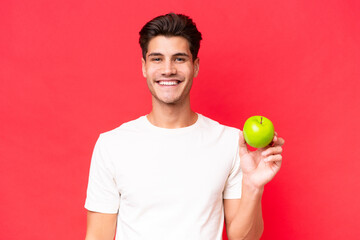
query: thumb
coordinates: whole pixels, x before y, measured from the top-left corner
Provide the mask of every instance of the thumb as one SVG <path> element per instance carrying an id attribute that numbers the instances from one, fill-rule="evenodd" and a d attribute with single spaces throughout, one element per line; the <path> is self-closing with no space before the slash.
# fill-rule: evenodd
<path id="1" fill-rule="evenodd" d="M 241 157 L 243 155 L 249 153 L 249 151 L 247 145 L 245 141 L 244 136 L 242 131 L 240 131 L 239 134 L 239 153 Z"/>

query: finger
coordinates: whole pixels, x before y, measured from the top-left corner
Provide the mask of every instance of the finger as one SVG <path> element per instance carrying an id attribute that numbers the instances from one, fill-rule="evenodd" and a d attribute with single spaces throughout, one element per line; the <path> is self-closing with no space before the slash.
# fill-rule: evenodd
<path id="1" fill-rule="evenodd" d="M 275 132 L 273 138 L 273 139 L 269 145 L 267 146 L 272 147 L 275 145 L 275 143 L 277 140 L 278 139 L 277 136 L 278 135 L 277 132 Z"/>
<path id="2" fill-rule="evenodd" d="M 282 156 L 279 154 L 275 154 L 277 155 L 271 155 L 265 158 L 264 157 L 264 162 L 281 162 L 282 160 Z"/>
<path id="3" fill-rule="evenodd" d="M 239 155 L 241 156 L 248 153 L 249 151 L 244 138 L 243 133 L 241 130 L 239 133 Z"/>
<path id="4" fill-rule="evenodd" d="M 276 136 L 274 136 L 273 141 L 268 145 L 272 147 L 277 146 L 281 146 L 285 143 L 284 139 Z"/>
<path id="5" fill-rule="evenodd" d="M 277 136 L 274 136 L 273 140 L 272 141 L 269 145 L 269 146 L 273 147 L 277 141 L 278 140 Z"/>
<path id="6" fill-rule="evenodd" d="M 265 162 L 265 166 L 266 165 L 272 169 L 275 174 L 280 170 L 282 163 L 282 161 L 276 161 L 274 162 Z"/>
<path id="7" fill-rule="evenodd" d="M 285 141 L 283 138 L 280 137 L 276 139 L 278 140 L 275 142 L 275 145 L 280 146 L 284 145 Z"/>
<path id="8" fill-rule="evenodd" d="M 270 155 L 281 154 L 283 150 L 281 146 L 276 146 L 278 147 L 273 147 L 269 148 L 262 152 L 262 156 L 265 157 L 269 156 Z"/>

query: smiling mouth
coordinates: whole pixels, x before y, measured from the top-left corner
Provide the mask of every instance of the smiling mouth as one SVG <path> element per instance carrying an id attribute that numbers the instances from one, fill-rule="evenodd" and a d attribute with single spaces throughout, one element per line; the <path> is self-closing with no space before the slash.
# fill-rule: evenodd
<path id="1" fill-rule="evenodd" d="M 177 80 L 160 80 L 155 82 L 162 86 L 173 86 L 177 85 L 181 83 L 181 81 Z"/>

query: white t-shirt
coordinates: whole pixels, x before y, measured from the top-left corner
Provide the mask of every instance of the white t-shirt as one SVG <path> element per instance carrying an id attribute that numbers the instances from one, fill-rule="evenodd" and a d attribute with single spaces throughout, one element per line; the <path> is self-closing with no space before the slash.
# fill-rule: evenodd
<path id="1" fill-rule="evenodd" d="M 241 188 L 242 176 L 238 151 L 238 129 L 222 125 L 198 113 L 198 121 L 189 127 L 173 129 L 160 128 L 151 124 L 145 116 L 126 123 L 111 131 L 101 134 L 95 146 L 91 163 L 85 208 L 91 211 L 106 213 L 118 213 L 116 240 L 177 240 L 221 240 L 222 236 L 224 218 L 223 199 L 236 199 L 241 197 Z"/>

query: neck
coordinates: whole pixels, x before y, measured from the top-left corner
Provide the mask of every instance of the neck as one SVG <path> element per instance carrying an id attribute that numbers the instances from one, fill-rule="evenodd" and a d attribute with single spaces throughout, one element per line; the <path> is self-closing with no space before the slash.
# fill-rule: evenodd
<path id="1" fill-rule="evenodd" d="M 165 128 L 178 128 L 187 127 L 193 124 L 197 121 L 197 114 L 191 109 L 189 100 L 186 104 L 169 104 L 159 103 L 153 99 L 153 107 L 151 112 L 147 116 L 148 120 L 154 125 L 158 127 Z"/>

